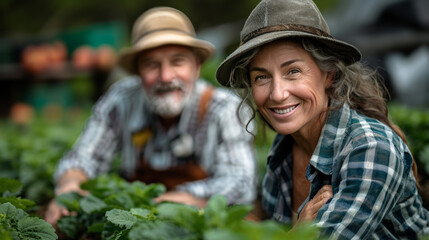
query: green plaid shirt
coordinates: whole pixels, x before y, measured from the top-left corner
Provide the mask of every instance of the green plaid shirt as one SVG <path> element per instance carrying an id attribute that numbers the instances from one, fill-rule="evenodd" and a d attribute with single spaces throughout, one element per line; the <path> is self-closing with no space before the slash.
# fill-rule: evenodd
<path id="1" fill-rule="evenodd" d="M 429 212 L 422 207 L 422 201 L 418 193 L 411 167 L 412 163 L 412 157 L 407 145 L 390 128 L 376 120 L 360 114 L 346 105 L 330 113 L 307 169 L 306 177 L 311 183 L 310 194 L 301 207 L 316 194 L 321 187 L 326 184 L 332 184 L 333 197 L 320 209 L 315 221 L 316 225 L 322 227 L 322 234 L 327 236 L 331 239 L 416 239 L 429 233 Z M 268 157 L 267 171 L 263 183 L 263 206 L 275 220 L 291 224 L 292 180 L 292 157 L 291 153 L 292 139 L 289 135 L 278 135 L 274 141 L 271 152 Z"/>

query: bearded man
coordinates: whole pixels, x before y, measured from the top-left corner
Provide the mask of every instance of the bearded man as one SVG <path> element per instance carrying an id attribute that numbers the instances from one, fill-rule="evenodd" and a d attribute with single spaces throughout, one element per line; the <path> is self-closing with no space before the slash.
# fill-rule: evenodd
<path id="1" fill-rule="evenodd" d="M 224 89 L 215 88 L 199 78 L 201 64 L 214 54 L 214 48 L 210 43 L 196 38 L 194 28 L 188 17 L 178 10 L 167 7 L 157 7 L 144 12 L 135 22 L 132 32 L 132 47 L 126 50 L 119 56 L 118 65 L 133 74 L 113 84 L 107 92 L 97 101 L 92 114 L 84 130 L 74 146 L 60 161 L 55 174 L 56 195 L 73 191 L 82 192 L 79 184 L 109 170 L 116 155 L 121 154 L 122 176 L 130 180 L 140 180 L 146 183 L 163 183 L 168 191 L 156 199 L 156 201 L 172 201 L 204 208 L 208 198 L 216 194 L 223 195 L 232 204 L 252 203 L 256 196 L 255 159 L 252 144 L 253 138 L 237 117 L 236 110 L 240 100 L 234 95 Z M 52 201 L 45 215 L 45 219 L 53 225 L 63 215 L 69 213 Z"/>

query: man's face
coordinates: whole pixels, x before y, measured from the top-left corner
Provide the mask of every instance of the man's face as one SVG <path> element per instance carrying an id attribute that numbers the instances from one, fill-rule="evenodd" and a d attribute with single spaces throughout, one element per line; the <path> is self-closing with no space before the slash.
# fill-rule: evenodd
<path id="1" fill-rule="evenodd" d="M 164 118 L 169 118 L 178 116 L 181 112 L 189 99 L 195 83 L 199 75 L 200 67 L 200 63 L 197 57 L 194 53 L 191 48 L 177 45 L 167 45 L 145 51 L 141 53 L 138 59 L 138 70 L 150 106 L 154 113 Z"/>

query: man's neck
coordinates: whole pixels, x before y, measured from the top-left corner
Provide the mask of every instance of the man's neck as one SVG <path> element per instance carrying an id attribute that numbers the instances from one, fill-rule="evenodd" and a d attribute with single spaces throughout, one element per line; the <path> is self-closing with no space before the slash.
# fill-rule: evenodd
<path id="1" fill-rule="evenodd" d="M 178 123 L 180 119 L 180 114 L 179 116 L 168 118 L 161 117 L 159 116 L 157 117 L 161 127 L 166 131 L 170 129 L 170 128 Z"/>

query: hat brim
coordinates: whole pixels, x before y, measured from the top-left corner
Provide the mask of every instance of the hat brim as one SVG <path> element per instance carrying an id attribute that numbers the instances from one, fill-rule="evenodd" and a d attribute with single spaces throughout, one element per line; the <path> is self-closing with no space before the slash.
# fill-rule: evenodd
<path id="1" fill-rule="evenodd" d="M 214 54 L 215 50 L 214 46 L 210 43 L 206 41 L 200 40 L 184 33 L 176 31 L 163 31 L 161 32 L 156 32 L 144 37 L 134 44 L 132 48 L 123 50 L 119 56 L 118 61 L 118 65 L 127 71 L 133 74 L 137 74 L 136 61 L 137 55 L 146 50 L 167 45 L 180 45 L 189 47 L 194 48 L 202 64 L 205 61 Z"/>
<path id="2" fill-rule="evenodd" d="M 361 59 L 361 54 L 357 48 L 350 44 L 339 40 L 327 37 L 319 36 L 309 33 L 297 31 L 277 31 L 263 34 L 253 38 L 247 42 L 241 45 L 224 60 L 219 66 L 216 72 L 216 78 L 220 84 L 227 87 L 231 87 L 230 78 L 231 71 L 242 57 L 251 50 L 263 45 L 282 38 L 308 38 L 315 39 L 325 46 L 331 49 L 331 52 L 340 59 L 347 65 L 349 65 Z M 244 85 L 235 85 L 239 83 L 234 83 L 234 87 L 244 88 Z"/>

